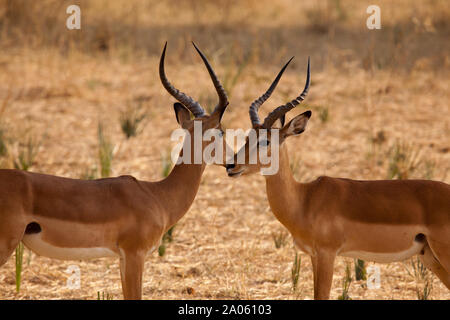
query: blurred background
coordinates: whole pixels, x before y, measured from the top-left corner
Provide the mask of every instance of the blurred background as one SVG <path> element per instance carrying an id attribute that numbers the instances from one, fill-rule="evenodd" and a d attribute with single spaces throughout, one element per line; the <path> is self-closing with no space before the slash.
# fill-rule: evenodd
<path id="1" fill-rule="evenodd" d="M 297 96 L 304 86 L 307 57 L 311 56 L 312 84 L 306 103 L 290 113 L 288 118 L 308 108 L 314 112 L 306 133 L 288 141 L 291 168 L 298 180 L 306 182 L 323 175 L 362 179 L 395 179 L 422 178 L 450 182 L 449 30 L 450 8 L 447 0 L 395 1 L 304 0 L 255 1 L 219 0 L 126 1 L 0 0 L 0 167 L 20 169 L 85 179 L 131 174 L 139 179 L 158 180 L 170 173 L 171 132 L 178 127 L 172 108 L 173 100 L 158 81 L 158 62 L 164 43 L 168 41 L 166 68 L 167 76 L 176 87 L 197 99 L 208 110 L 214 107 L 217 99 L 207 73 L 190 42 L 194 40 L 209 58 L 230 97 L 230 105 L 222 121 L 226 128 L 249 128 L 248 105 L 265 91 L 281 67 L 292 56 L 296 56 L 272 97 L 261 109 L 262 117 L 274 108 Z M 196 203 L 165 239 L 158 253 L 147 259 L 143 298 L 303 299 L 312 297 L 312 272 L 308 256 L 295 250 L 289 235 L 270 212 L 265 193 L 264 179 L 257 175 L 230 180 L 220 167 L 207 167 Z M 36 256 L 25 249 L 21 290 L 16 290 L 17 281 L 14 257 L 0 269 L 0 298 L 121 298 L 120 280 L 117 260 L 107 259 L 75 263 L 81 267 L 82 285 L 78 291 L 66 288 L 66 269 L 71 263 Z M 416 260 L 381 265 L 381 289 L 370 290 L 353 270 L 358 266 L 352 259 L 339 258 L 335 268 L 332 298 L 375 299 L 450 299 L 450 293 L 434 276 L 421 269 Z M 81 30 L 66 29 L 67 6 L 77 4 L 81 10 Z M 381 12 L 381 30 L 369 30 L 366 25 L 368 5 L 379 5 Z"/>
<path id="2" fill-rule="evenodd" d="M 159 55 L 164 42 L 168 40 L 172 47 L 172 58 L 185 63 L 193 62 L 190 52 L 190 41 L 194 40 L 208 48 L 218 63 L 223 64 L 231 58 L 241 60 L 246 58 L 255 64 L 276 64 L 286 60 L 286 54 L 311 55 L 318 71 L 328 66 L 343 67 L 350 63 L 357 63 L 365 69 L 397 67 L 408 70 L 420 64 L 436 68 L 448 63 L 446 54 L 448 50 L 448 4 L 443 0 L 407 1 L 378 1 L 377 5 L 381 8 L 382 29 L 373 31 L 366 28 L 368 2 L 339 0 L 302 1 L 284 0 L 275 2 L 250 0 L 244 4 L 236 0 L 225 0 L 211 1 L 205 0 L 141 1 L 135 0 L 110 2 L 106 0 L 82 1 L 47 0 L 30 2 L 25 0 L 1 0 L 0 6 L 2 48 L 55 49 L 62 55 L 75 50 L 90 55 L 104 55 L 117 57 L 125 61 L 132 58 Z M 82 13 L 82 26 L 80 31 L 70 31 L 64 28 L 67 17 L 66 8 L 72 4 L 79 5 Z"/>

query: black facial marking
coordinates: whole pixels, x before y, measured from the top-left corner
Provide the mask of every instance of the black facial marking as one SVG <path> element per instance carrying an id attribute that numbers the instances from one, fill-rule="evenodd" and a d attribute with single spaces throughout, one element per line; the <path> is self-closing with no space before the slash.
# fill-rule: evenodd
<path id="1" fill-rule="evenodd" d="M 421 243 L 425 241 L 425 237 L 426 238 L 424 234 L 420 233 L 416 235 L 414 241 L 418 242 L 422 242 Z"/>
<path id="2" fill-rule="evenodd" d="M 302 114 L 307 117 L 309 119 L 311 117 L 312 113 L 310 110 L 307 111 Z"/>
<path id="3" fill-rule="evenodd" d="M 33 234 L 40 233 L 42 231 L 40 225 L 34 221 L 26 226 L 25 234 Z"/>

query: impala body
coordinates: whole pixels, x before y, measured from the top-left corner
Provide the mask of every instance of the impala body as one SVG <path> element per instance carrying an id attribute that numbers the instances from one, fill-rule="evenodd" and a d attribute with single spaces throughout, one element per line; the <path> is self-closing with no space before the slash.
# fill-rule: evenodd
<path id="1" fill-rule="evenodd" d="M 74 260 L 114 256 L 120 257 L 120 265 L 123 293 L 125 299 L 140 299 L 142 292 L 142 279 L 145 256 L 159 245 L 162 235 L 188 211 L 196 195 L 206 165 L 204 161 L 198 164 L 186 163 L 176 164 L 167 178 L 157 182 L 140 181 L 130 176 L 125 176 L 87 181 L 14 170 L 0 170 L 0 266 L 4 264 L 21 241 L 35 253 L 52 258 Z M 220 122 L 228 103 L 226 94 L 205 56 L 196 48 L 207 68 L 219 97 L 219 102 L 211 115 L 207 115 L 202 107 L 190 97 L 174 88 L 167 79 L 164 70 L 165 46 L 161 57 L 159 70 L 161 81 L 166 90 L 180 102 L 174 104 L 176 118 L 182 128 L 192 133 L 195 121 L 201 122 L 203 131 L 210 129 L 222 130 Z M 191 134 L 185 139 L 190 139 L 192 148 L 199 147 L 203 150 L 209 143 L 204 141 L 198 147 L 193 140 L 195 135 Z"/>
<path id="2" fill-rule="evenodd" d="M 295 180 L 290 169 L 287 148 L 284 142 L 287 137 L 299 135 L 304 131 L 312 113 L 307 111 L 293 118 L 288 124 L 284 125 L 285 114 L 301 102 L 307 94 L 310 83 L 310 71 L 309 60 L 306 85 L 301 95 L 294 100 L 277 108 L 261 124 L 257 112 L 262 103 L 270 97 L 290 60 L 280 72 L 266 93 L 250 105 L 250 117 L 254 129 L 275 129 L 279 130 L 278 139 L 274 142 L 270 131 L 253 145 L 248 138 L 245 145 L 235 155 L 235 163 L 241 153 L 245 153 L 245 163 L 228 164 L 227 171 L 229 176 L 234 177 L 259 172 L 264 166 L 259 160 L 253 164 L 249 161 L 252 152 L 271 143 L 279 143 L 279 171 L 272 175 L 265 175 L 267 196 L 273 213 L 292 235 L 295 243 L 300 249 L 311 256 L 314 276 L 314 299 L 328 299 L 332 283 L 334 260 L 337 255 L 363 259 L 368 261 L 383 262 L 401 261 L 417 254 L 427 268 L 432 270 L 450 290 L 450 185 L 442 182 L 419 180 L 396 180 L 362 181 L 322 176 L 309 183 L 300 183 Z M 278 129 L 276 124 L 281 124 Z"/>
<path id="3" fill-rule="evenodd" d="M 17 230 L 14 241 L 9 249 L 14 248 L 18 241 L 22 240 L 22 233 L 24 244 L 37 254 L 58 259 L 84 259 L 115 255 L 119 255 L 119 243 L 128 238 L 126 230 L 132 229 L 134 220 L 138 220 L 142 223 L 146 222 L 146 218 L 152 222 L 149 227 L 158 233 L 153 232 L 156 238 L 164 229 L 167 222 L 160 216 L 151 217 L 151 212 L 157 212 L 159 204 L 155 199 L 151 199 L 151 190 L 145 191 L 144 184 L 131 177 L 124 177 L 85 181 L 13 170 L 1 170 L 0 175 L 0 190 L 8 190 L 6 195 L 10 194 L 7 200 L 2 201 L 1 212 L 1 218 L 6 221 L 1 226 L 7 230 Z M 155 243 L 155 239 L 148 239 L 141 244 L 145 247 L 148 243 Z M 131 203 L 123 202 L 131 196 L 137 200 Z M 2 254 L 2 259 L 8 256 Z"/>

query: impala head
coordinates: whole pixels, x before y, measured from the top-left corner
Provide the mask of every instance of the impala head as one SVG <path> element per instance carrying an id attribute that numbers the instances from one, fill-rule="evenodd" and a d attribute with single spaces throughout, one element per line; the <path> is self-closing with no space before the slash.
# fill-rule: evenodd
<path id="1" fill-rule="evenodd" d="M 268 115 L 262 123 L 258 115 L 258 111 L 260 107 L 270 96 L 276 87 L 283 73 L 293 58 L 291 58 L 283 67 L 267 91 L 260 97 L 252 103 L 249 109 L 249 114 L 253 129 L 247 137 L 245 143 L 235 155 L 233 163 L 226 165 L 227 172 L 230 177 L 237 177 L 244 174 L 256 173 L 262 169 L 266 169 L 273 164 L 263 161 L 262 156 L 273 159 L 272 151 L 278 152 L 278 149 L 289 136 L 296 136 L 301 134 L 305 129 L 308 121 L 312 114 L 311 111 L 307 111 L 295 117 L 285 125 L 285 114 L 302 102 L 305 98 L 308 92 L 310 84 L 310 61 L 308 57 L 307 76 L 306 83 L 303 91 L 298 97 L 284 105 L 278 107 L 268 114 Z"/>
<path id="2" fill-rule="evenodd" d="M 201 147 L 197 151 L 201 151 L 212 142 L 214 136 L 214 143 L 218 139 L 222 140 L 220 144 L 223 149 L 220 163 L 223 165 L 226 161 L 223 161 L 227 152 L 228 146 L 223 140 L 223 131 L 221 125 L 221 119 L 229 103 L 226 92 L 220 82 L 206 57 L 194 43 L 193 44 L 204 63 L 208 71 L 219 98 L 218 103 L 211 114 L 207 114 L 200 104 L 191 97 L 175 88 L 168 80 L 165 74 L 164 63 L 167 43 L 166 41 L 160 60 L 159 71 L 161 82 L 165 88 L 178 102 L 174 103 L 174 109 L 177 121 L 181 127 L 189 132 L 192 141 L 191 148 L 200 147 L 194 143 L 194 136 L 198 133 L 203 136 L 208 130 L 213 133 L 210 140 L 202 140 Z M 215 149 L 211 154 L 215 157 Z M 201 132 L 193 132 L 199 129 L 201 129 Z M 192 155 L 196 151 L 191 150 Z"/>

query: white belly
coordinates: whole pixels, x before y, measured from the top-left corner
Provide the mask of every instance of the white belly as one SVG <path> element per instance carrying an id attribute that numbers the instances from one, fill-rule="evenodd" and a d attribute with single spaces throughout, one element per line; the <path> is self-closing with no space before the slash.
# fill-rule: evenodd
<path id="1" fill-rule="evenodd" d="M 107 248 L 98 247 L 80 248 L 76 248 L 58 247 L 51 244 L 42 240 L 41 233 L 37 234 L 31 234 L 23 236 L 23 242 L 25 246 L 37 254 L 51 258 L 63 260 L 83 260 L 99 258 L 104 257 L 113 257 L 118 255 L 115 252 Z"/>
<path id="2" fill-rule="evenodd" d="M 388 263 L 393 262 L 402 261 L 420 253 L 424 245 L 423 243 L 418 242 L 414 242 L 411 247 L 403 251 L 386 253 L 379 253 L 360 251 L 355 251 L 339 252 L 338 255 L 341 256 L 360 259 L 367 261 L 371 261 L 381 263 Z"/>

